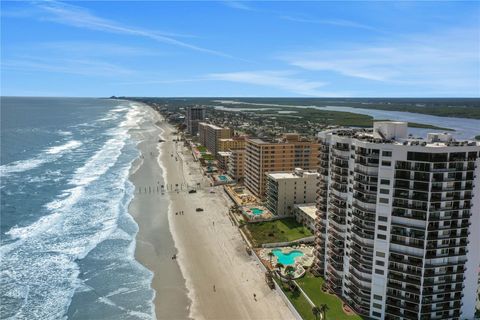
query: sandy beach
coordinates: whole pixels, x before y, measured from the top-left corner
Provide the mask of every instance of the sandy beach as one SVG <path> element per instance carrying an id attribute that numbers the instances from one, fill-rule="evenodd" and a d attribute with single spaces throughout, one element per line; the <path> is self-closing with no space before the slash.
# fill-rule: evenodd
<path id="1" fill-rule="evenodd" d="M 233 225 L 228 216 L 228 208 L 231 203 L 221 187 L 211 187 L 208 179 L 202 175 L 200 168 L 182 142 L 176 142 L 174 128 L 161 119 L 158 114 L 154 114 L 156 126 L 142 131 L 143 141 L 139 146 L 143 156 L 132 168 L 131 180 L 137 188 L 148 193 L 136 193 L 130 207 L 130 211 L 139 225 L 139 232 L 137 238 L 136 258 L 155 274 L 152 285 L 156 292 L 155 305 L 157 319 L 293 319 L 292 314 L 275 290 L 269 289 L 265 283 L 263 274 L 257 263 L 245 252 L 245 245 L 236 226 Z M 157 192 L 155 186 L 163 184 L 170 189 L 164 192 Z M 187 186 L 199 188 L 196 193 L 189 194 Z M 159 134 L 165 142 L 158 144 Z M 196 212 L 195 208 L 203 208 L 204 212 Z M 171 258 L 177 252 L 176 260 Z"/>

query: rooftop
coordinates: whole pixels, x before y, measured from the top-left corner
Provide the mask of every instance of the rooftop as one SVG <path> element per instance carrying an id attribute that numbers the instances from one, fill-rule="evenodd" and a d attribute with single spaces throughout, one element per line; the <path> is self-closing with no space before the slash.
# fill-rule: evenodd
<path id="1" fill-rule="evenodd" d="M 342 137 L 352 138 L 367 142 L 383 144 L 388 143 L 398 145 L 430 147 L 443 147 L 448 146 L 452 147 L 459 146 L 480 146 L 480 143 L 472 140 L 458 141 L 449 133 L 428 133 L 427 138 L 415 138 L 407 133 L 408 122 L 382 121 L 374 122 L 374 128 L 340 128 L 323 131 L 318 134 L 319 138 L 325 137 L 326 135 L 330 134 Z"/>
<path id="2" fill-rule="evenodd" d="M 269 176 L 273 178 L 274 179 L 298 179 L 304 177 L 313 177 L 318 176 L 318 172 L 314 171 L 304 171 L 303 169 L 297 168 L 292 172 L 271 172 L 266 175 Z"/>
<path id="3" fill-rule="evenodd" d="M 220 151 L 216 153 L 218 154 L 218 155 L 222 157 L 227 157 L 231 155 L 232 153 L 233 152 L 225 151 Z"/>
<path id="4" fill-rule="evenodd" d="M 315 203 L 307 203 L 305 204 L 295 204 L 294 207 L 297 208 L 306 214 L 313 219 L 317 218 L 316 217 L 316 213 L 317 209 Z"/>

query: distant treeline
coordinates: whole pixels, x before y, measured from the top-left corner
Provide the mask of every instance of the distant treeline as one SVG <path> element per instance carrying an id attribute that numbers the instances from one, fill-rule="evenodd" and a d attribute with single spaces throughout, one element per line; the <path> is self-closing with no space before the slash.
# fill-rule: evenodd
<path id="1" fill-rule="evenodd" d="M 446 117 L 455 117 L 480 119 L 480 98 L 223 98 L 219 97 L 205 98 L 143 98 L 137 97 L 130 99 L 141 100 L 147 102 L 156 102 L 162 104 L 167 104 L 171 107 L 199 104 L 202 105 L 222 105 L 234 108 L 264 108 L 265 106 L 251 104 L 273 104 L 289 106 L 295 105 L 302 106 L 334 106 L 385 110 L 409 112 Z M 238 104 L 227 104 L 221 103 L 215 100 L 221 100 L 238 101 Z"/>

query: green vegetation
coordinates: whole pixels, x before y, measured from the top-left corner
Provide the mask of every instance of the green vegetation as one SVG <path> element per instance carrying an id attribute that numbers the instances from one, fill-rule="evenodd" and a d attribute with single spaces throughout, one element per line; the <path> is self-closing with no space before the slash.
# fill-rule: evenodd
<path id="1" fill-rule="evenodd" d="M 199 146 L 198 145 L 197 150 L 202 153 L 207 152 L 207 148 L 204 146 Z"/>
<path id="2" fill-rule="evenodd" d="M 298 291 L 293 292 L 280 281 L 276 279 L 275 280 L 287 297 L 304 320 L 319 320 L 314 315 L 312 311 L 312 307 L 302 293 Z"/>
<path id="3" fill-rule="evenodd" d="M 297 240 L 305 237 L 312 236 L 310 230 L 299 223 L 293 218 L 288 218 L 279 220 L 246 224 L 246 227 L 254 246 L 259 246 L 262 244 L 266 243 L 285 242 Z"/>
<path id="4" fill-rule="evenodd" d="M 214 160 L 214 159 L 213 155 L 209 154 L 202 154 L 202 159 L 207 160 Z"/>
<path id="5" fill-rule="evenodd" d="M 342 308 L 342 300 L 336 296 L 331 294 L 326 293 L 321 290 L 324 280 L 322 277 L 316 277 L 309 273 L 308 272 L 305 276 L 295 281 L 309 297 L 316 306 L 319 306 L 323 304 L 327 304 L 328 308 L 326 313 L 327 317 L 327 320 L 333 319 L 338 320 L 360 320 L 363 318 L 358 315 L 349 315 L 345 314 Z M 312 312 L 310 307 L 310 314 Z"/>
<path id="6" fill-rule="evenodd" d="M 303 277 L 295 281 L 308 296 L 318 309 L 323 305 L 326 305 L 326 320 L 363 320 L 361 316 L 355 314 L 349 315 L 345 314 L 342 308 L 342 300 L 334 295 L 324 293 L 321 289 L 324 282 L 323 278 L 319 277 L 314 277 L 312 274 L 308 273 Z M 313 313 L 312 306 L 305 297 L 299 290 L 292 292 L 287 284 L 275 279 L 275 280 L 287 297 L 304 320 L 318 320 Z"/>
<path id="7" fill-rule="evenodd" d="M 325 107 L 330 106 L 347 107 L 382 110 L 408 112 L 447 117 L 480 119 L 480 99 L 476 98 L 249 98 L 233 99 L 229 98 L 228 100 L 235 100 L 248 103 L 267 104 L 291 106 L 310 106 Z M 224 104 L 225 106 L 239 108 L 264 108 L 270 106 L 246 104 Z"/>
<path id="8" fill-rule="evenodd" d="M 263 104 L 271 104 L 284 105 L 285 107 L 298 106 L 316 106 L 321 107 L 334 106 L 396 111 L 409 112 L 447 117 L 480 119 L 480 99 L 476 98 L 129 98 L 127 99 L 150 103 L 155 105 L 159 105 L 169 110 L 175 110 L 188 104 L 213 105 L 223 105 L 227 107 L 238 108 L 263 108 L 272 106 L 258 105 L 253 105 L 250 103 Z M 245 102 L 248 104 L 224 104 L 214 100 L 224 100 Z"/>
<path id="9" fill-rule="evenodd" d="M 319 126 L 326 126 L 333 125 L 357 127 L 373 127 L 374 118 L 371 116 L 348 112 L 322 110 L 313 108 L 284 107 L 275 109 L 290 112 L 288 113 L 278 113 L 278 111 L 266 110 L 256 110 L 255 115 L 274 119 L 278 122 L 280 126 L 288 126 L 292 124 L 298 123 L 299 119 L 303 119 L 308 122 L 313 123 Z M 409 122 L 409 127 L 420 128 L 426 128 L 447 131 L 452 131 L 452 129 L 425 124 Z"/>

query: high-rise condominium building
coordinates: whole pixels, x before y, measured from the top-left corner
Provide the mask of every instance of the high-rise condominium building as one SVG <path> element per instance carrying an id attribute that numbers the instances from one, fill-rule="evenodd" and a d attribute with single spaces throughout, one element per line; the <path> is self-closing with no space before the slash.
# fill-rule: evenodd
<path id="1" fill-rule="evenodd" d="M 266 141 L 259 139 L 248 139 L 246 145 L 245 168 L 245 186 L 256 196 L 262 198 L 265 192 L 266 176 L 266 172 L 283 171 L 292 171 L 296 168 L 301 168 L 305 170 L 318 169 L 318 151 L 319 145 L 315 142 L 300 138 L 299 134 L 285 134 L 279 141 Z"/>
<path id="2" fill-rule="evenodd" d="M 186 115 L 185 119 L 188 133 L 194 136 L 197 135 L 198 131 L 198 124 L 205 119 L 205 108 L 203 107 L 197 106 L 193 106 L 191 107 L 187 107 L 186 111 Z"/>
<path id="3" fill-rule="evenodd" d="M 206 147 L 216 158 L 219 150 L 219 139 L 227 139 L 233 136 L 233 130 L 229 128 L 222 128 L 215 125 L 202 122 L 201 121 L 198 125 L 199 139 L 200 143 Z"/>
<path id="4" fill-rule="evenodd" d="M 315 170 L 312 172 L 297 168 L 293 171 L 289 172 L 272 172 L 267 174 L 266 195 L 266 207 L 274 214 L 280 216 L 293 215 L 294 207 L 295 204 L 313 203 L 316 199 L 316 189 L 318 174 Z"/>
<path id="5" fill-rule="evenodd" d="M 360 314 L 375 319 L 473 319 L 477 296 L 480 256 L 480 174 L 479 163 L 480 143 L 472 141 L 455 141 L 449 134 L 429 134 L 426 140 L 407 137 L 407 124 L 400 122 L 375 122 L 373 130 L 357 129 L 342 129 L 320 132 L 319 138 L 321 145 L 315 240 L 316 259 L 314 270 L 324 276 L 328 287 L 339 295 Z"/>

